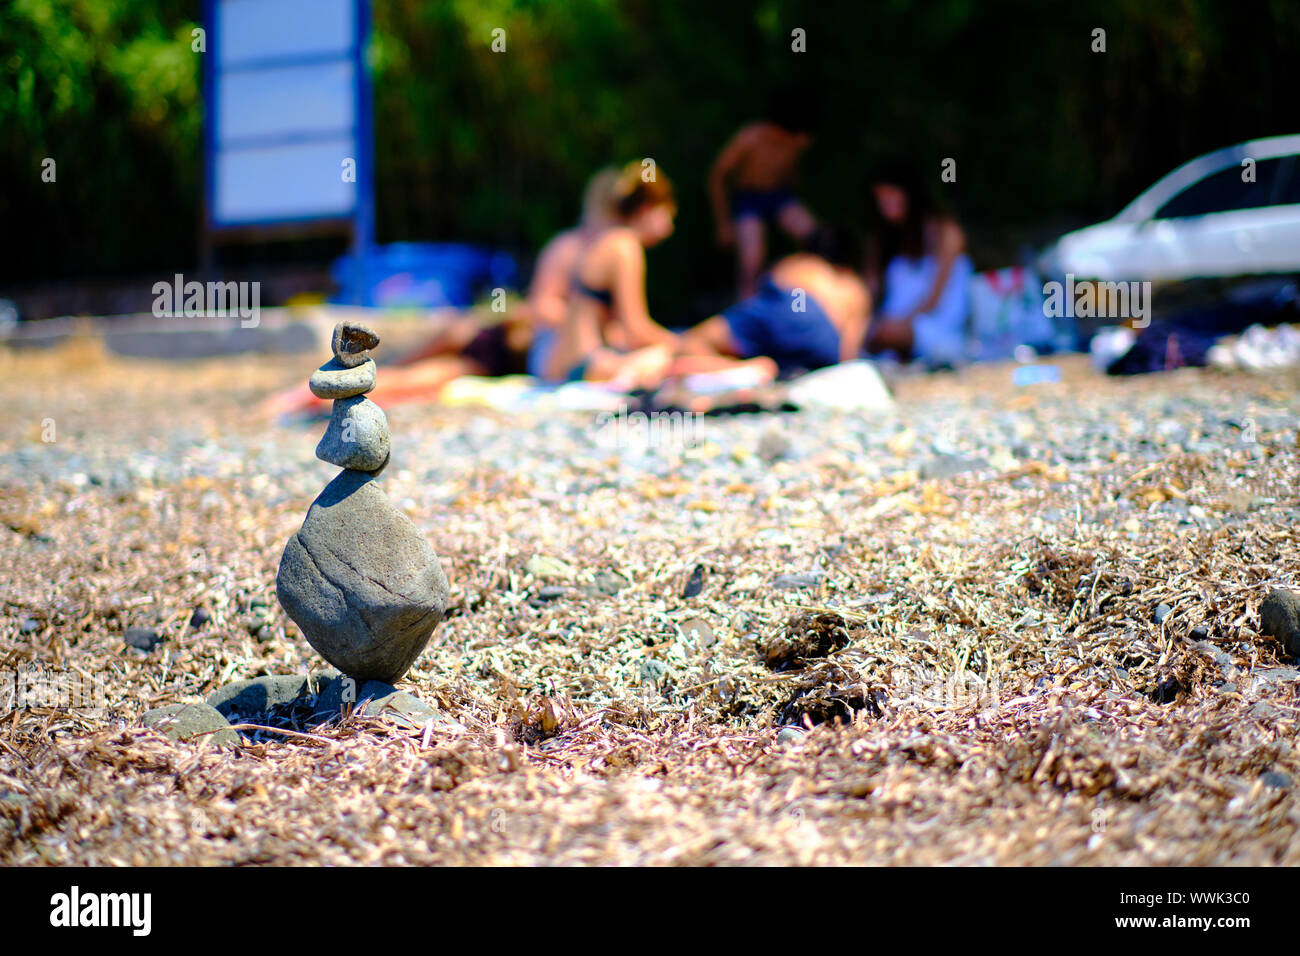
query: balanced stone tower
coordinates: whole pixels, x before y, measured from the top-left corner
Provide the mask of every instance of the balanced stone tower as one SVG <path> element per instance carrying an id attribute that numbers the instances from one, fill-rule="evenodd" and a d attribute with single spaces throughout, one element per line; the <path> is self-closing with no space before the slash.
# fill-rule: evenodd
<path id="1" fill-rule="evenodd" d="M 375 480 L 390 458 L 390 436 L 385 413 L 364 395 L 375 387 L 378 372 L 370 353 L 380 338 L 365 326 L 342 322 L 333 330 L 333 358 L 310 376 L 309 387 L 316 396 L 334 401 L 330 423 L 315 452 L 318 458 L 343 468 L 314 501 L 299 531 L 286 543 L 276 580 L 278 600 L 313 648 L 341 672 L 360 681 L 373 679 L 393 683 L 408 671 L 445 613 L 449 587 L 438 557 L 420 530 L 390 502 Z"/>

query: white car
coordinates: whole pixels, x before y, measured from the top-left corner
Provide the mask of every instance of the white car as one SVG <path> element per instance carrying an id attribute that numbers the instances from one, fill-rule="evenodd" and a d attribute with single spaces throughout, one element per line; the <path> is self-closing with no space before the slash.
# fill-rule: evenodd
<path id="1" fill-rule="evenodd" d="M 1042 274 L 1104 280 L 1167 280 L 1291 273 L 1300 273 L 1300 134 L 1259 139 L 1211 152 L 1180 166 L 1140 195 L 1113 219 L 1066 234 L 1040 258 L 1038 266 Z"/>

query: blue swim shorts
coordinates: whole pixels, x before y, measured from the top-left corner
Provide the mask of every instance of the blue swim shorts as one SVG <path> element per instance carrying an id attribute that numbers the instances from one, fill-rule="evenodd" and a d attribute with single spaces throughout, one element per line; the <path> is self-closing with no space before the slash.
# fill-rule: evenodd
<path id="1" fill-rule="evenodd" d="M 734 344 L 742 357 L 767 356 L 776 362 L 783 377 L 836 364 L 840 361 L 840 336 L 821 305 L 810 295 L 797 296 L 794 291 L 781 289 L 766 275 L 761 279 L 758 293 L 721 313 L 729 327 Z"/>
<path id="2" fill-rule="evenodd" d="M 756 217 L 768 222 L 774 221 L 782 209 L 791 203 L 797 201 L 793 192 L 788 187 L 769 190 L 738 190 L 733 193 L 731 203 L 732 219 L 737 220 L 748 217 Z"/>

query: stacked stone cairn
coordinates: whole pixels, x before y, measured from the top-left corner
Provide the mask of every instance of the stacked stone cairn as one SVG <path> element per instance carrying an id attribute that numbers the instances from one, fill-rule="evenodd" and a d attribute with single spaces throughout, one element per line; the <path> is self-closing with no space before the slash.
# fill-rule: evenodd
<path id="1" fill-rule="evenodd" d="M 360 684 L 370 679 L 393 684 L 409 670 L 443 617 L 448 599 L 448 583 L 438 558 L 420 530 L 390 502 L 375 480 L 390 461 L 390 435 L 385 414 L 366 394 L 376 386 L 377 370 L 370 353 L 380 341 L 371 329 L 352 323 L 339 323 L 332 338 L 333 358 L 310 376 L 309 387 L 316 396 L 334 401 L 329 425 L 315 452 L 318 458 L 345 469 L 325 487 L 284 549 L 276 580 L 277 598 L 311 645 L 327 661 Z"/>

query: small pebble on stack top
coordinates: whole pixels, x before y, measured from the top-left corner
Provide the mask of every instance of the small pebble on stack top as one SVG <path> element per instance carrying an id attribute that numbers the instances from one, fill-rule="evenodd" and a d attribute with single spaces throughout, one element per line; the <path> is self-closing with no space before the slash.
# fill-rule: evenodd
<path id="1" fill-rule="evenodd" d="M 333 335 L 334 358 L 312 374 L 309 385 L 314 395 L 334 401 L 330 423 L 316 450 L 317 457 L 345 469 L 316 497 L 300 529 L 286 544 L 277 576 L 277 598 L 314 649 L 342 672 L 359 680 L 396 681 L 407 671 L 427 643 L 446 608 L 449 586 L 436 554 L 418 528 L 390 502 L 375 480 L 390 458 L 390 436 L 384 412 L 364 395 L 375 387 L 378 371 L 368 352 L 379 344 L 379 336 L 364 326 L 340 322 Z"/>

